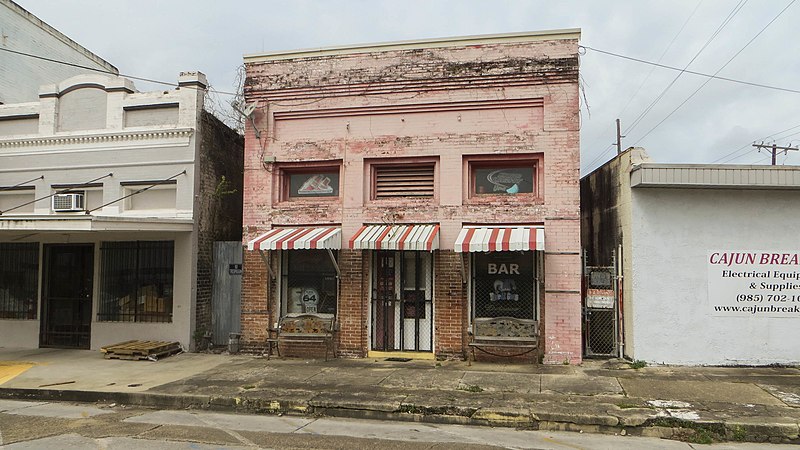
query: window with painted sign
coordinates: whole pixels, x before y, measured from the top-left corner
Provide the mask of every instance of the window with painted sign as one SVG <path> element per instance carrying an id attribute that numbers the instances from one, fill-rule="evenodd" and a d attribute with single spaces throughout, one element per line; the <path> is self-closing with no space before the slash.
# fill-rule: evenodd
<path id="1" fill-rule="evenodd" d="M 339 197 L 339 175 L 338 171 L 322 171 L 318 172 L 288 173 L 288 197 L 292 198 L 315 197 Z"/>
<path id="2" fill-rule="evenodd" d="M 535 309 L 534 260 L 532 252 L 492 252 L 475 254 L 473 258 L 473 317 L 500 317 L 504 316 L 525 319 L 535 319 Z"/>
<path id="3" fill-rule="evenodd" d="M 294 250 L 283 252 L 282 272 L 284 309 L 284 313 L 336 313 L 337 293 L 336 272 L 327 250 Z"/>
<path id="4" fill-rule="evenodd" d="M 473 194 L 479 195 L 490 194 L 501 194 L 506 195 L 511 194 L 534 193 L 534 168 L 531 166 L 521 166 L 517 167 L 509 166 L 497 166 L 487 167 L 476 167 L 473 172 L 474 176 L 473 184 L 474 188 Z"/>

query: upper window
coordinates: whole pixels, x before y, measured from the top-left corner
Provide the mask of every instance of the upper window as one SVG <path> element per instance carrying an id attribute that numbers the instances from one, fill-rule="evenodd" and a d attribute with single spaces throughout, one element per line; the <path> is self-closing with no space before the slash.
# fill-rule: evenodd
<path id="1" fill-rule="evenodd" d="M 98 321 L 147 322 L 172 322 L 173 298 L 174 241 L 130 241 L 128 242 L 103 242 L 101 247 L 100 302 Z"/>
<path id="2" fill-rule="evenodd" d="M 467 157 L 465 169 L 469 171 L 467 197 L 498 196 L 507 196 L 524 195 L 530 197 L 540 196 L 541 157 L 527 155 L 521 160 L 519 155 L 512 159 L 498 159 L 497 155 L 490 158 L 484 157 Z"/>
<path id="3" fill-rule="evenodd" d="M 373 199 L 379 199 L 401 197 L 433 197 L 435 192 L 435 162 L 420 164 L 402 164 L 380 165 L 374 166 L 374 172 Z"/>
<path id="4" fill-rule="evenodd" d="M 474 172 L 475 176 L 474 183 L 474 194 L 478 195 L 487 194 L 507 194 L 530 193 L 534 193 L 534 169 L 530 166 L 526 167 L 522 166 L 518 167 L 508 166 L 495 166 L 491 167 L 486 167 L 476 168 Z"/>
<path id="5" fill-rule="evenodd" d="M 339 197 L 339 175 L 338 171 L 329 171 L 325 171 L 293 173 L 287 173 L 288 183 L 288 197 L 292 198 L 315 197 Z"/>
<path id="6" fill-rule="evenodd" d="M 0 243 L 0 319 L 35 319 L 37 312 L 37 296 L 39 252 L 39 243 Z"/>
<path id="7" fill-rule="evenodd" d="M 333 199 L 340 196 L 340 162 L 325 161 L 325 162 L 283 163 L 279 166 L 276 189 L 277 195 L 276 201 L 290 201 L 306 199 L 313 199 L 317 200 L 325 198 Z"/>

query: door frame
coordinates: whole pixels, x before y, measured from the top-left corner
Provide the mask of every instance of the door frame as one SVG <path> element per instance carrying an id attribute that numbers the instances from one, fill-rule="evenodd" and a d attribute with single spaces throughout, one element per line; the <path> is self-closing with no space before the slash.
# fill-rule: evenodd
<path id="1" fill-rule="evenodd" d="M 54 348 L 87 349 L 91 348 L 91 331 L 94 311 L 95 269 L 96 262 L 95 243 L 48 243 L 42 245 L 42 264 L 41 293 L 39 343 L 39 348 Z M 45 338 L 50 310 L 50 299 L 48 293 L 50 286 L 50 270 L 51 252 L 53 248 L 66 248 L 65 247 L 82 248 L 87 249 L 91 257 L 91 262 L 85 269 L 89 275 L 89 284 L 90 292 L 89 296 L 90 308 L 89 320 L 87 324 L 88 328 L 88 334 L 87 341 L 85 346 L 75 346 L 53 345 L 45 344 Z"/>

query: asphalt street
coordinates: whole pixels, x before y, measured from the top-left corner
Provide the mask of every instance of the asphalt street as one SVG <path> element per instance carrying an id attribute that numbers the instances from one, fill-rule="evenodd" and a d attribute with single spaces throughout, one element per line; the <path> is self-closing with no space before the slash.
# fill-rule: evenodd
<path id="1" fill-rule="evenodd" d="M 505 448 L 518 449 L 694 449 L 699 448 L 724 449 L 791 448 L 787 445 L 736 443 L 701 445 L 653 438 L 560 432 L 548 432 L 499 428 L 392 421 L 250 415 L 188 410 L 161 410 L 129 407 L 113 404 L 89 404 L 0 400 L 0 447 L 4 450 L 35 449 L 209 449 L 244 449 L 265 448 L 288 449 L 435 449 L 452 448 L 475 449 Z"/>

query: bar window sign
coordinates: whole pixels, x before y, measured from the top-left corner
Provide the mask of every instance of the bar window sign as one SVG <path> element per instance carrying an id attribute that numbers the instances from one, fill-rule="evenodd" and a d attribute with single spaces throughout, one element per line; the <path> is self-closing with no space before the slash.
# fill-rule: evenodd
<path id="1" fill-rule="evenodd" d="M 474 172 L 475 176 L 474 184 L 475 194 L 508 194 L 533 193 L 533 177 L 534 175 L 532 167 L 488 167 L 486 168 L 476 168 Z"/>
<path id="2" fill-rule="evenodd" d="M 323 172 L 321 173 L 295 173 L 289 174 L 289 197 L 295 198 L 312 197 L 335 197 L 339 196 L 339 172 Z"/>

